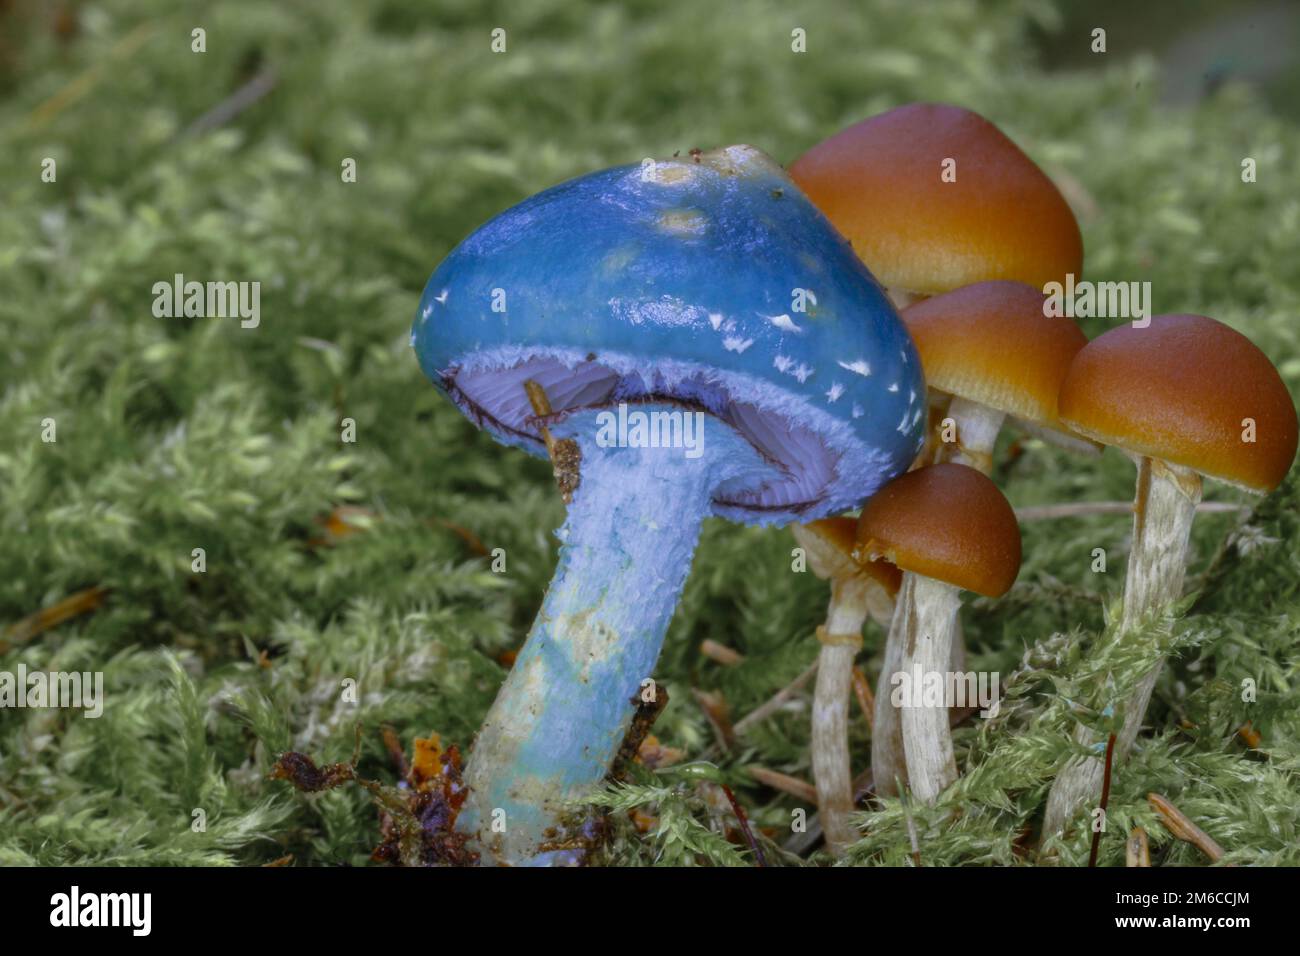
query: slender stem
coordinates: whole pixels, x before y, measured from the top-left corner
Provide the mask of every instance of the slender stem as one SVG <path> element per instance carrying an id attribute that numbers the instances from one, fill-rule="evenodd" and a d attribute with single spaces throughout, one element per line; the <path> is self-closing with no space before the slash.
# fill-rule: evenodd
<path id="1" fill-rule="evenodd" d="M 964 637 L 964 629 L 960 613 L 953 622 L 953 635 L 949 670 L 956 672 L 962 672 L 966 670 L 967 655 Z"/>
<path id="2" fill-rule="evenodd" d="M 1147 614 L 1160 610 L 1181 596 L 1191 529 L 1202 492 L 1202 480 L 1194 471 L 1150 458 L 1142 458 L 1139 463 L 1138 488 L 1134 509 L 1134 541 L 1127 574 L 1122 613 L 1127 624 L 1135 625 Z"/>
<path id="3" fill-rule="evenodd" d="M 907 635 L 915 626 L 915 575 L 908 573 L 903 575 L 903 583 L 897 596 L 895 614 L 886 638 L 883 660 L 877 682 L 872 727 L 872 769 L 875 793 L 880 796 L 896 796 L 899 792 L 898 784 L 907 785 L 909 781 L 908 764 L 904 746 L 901 710 L 895 705 L 893 695 L 900 674 L 909 673 L 903 664 Z M 949 654 L 944 662 L 946 668 L 955 672 L 965 671 L 966 656 L 960 617 L 955 612 L 950 627 L 951 642 Z M 943 718 L 950 723 L 950 714 Z"/>
<path id="4" fill-rule="evenodd" d="M 749 823 L 747 814 L 730 787 L 720 783 L 721 789 L 730 805 L 747 844 L 753 853 L 756 866 L 764 868 L 767 864 L 765 854 L 755 838 Z"/>
<path id="5" fill-rule="evenodd" d="M 1128 565 L 1120 623 L 1121 633 L 1137 628 L 1148 615 L 1165 607 L 1181 596 L 1191 529 L 1201 494 L 1201 478 L 1193 471 L 1155 459 L 1138 458 L 1138 474 L 1134 508 L 1133 543 Z M 1098 795 L 1104 772 L 1102 748 L 1091 730 L 1081 725 L 1076 732 L 1076 742 L 1096 752 L 1096 756 L 1071 759 L 1051 788 L 1043 829 L 1044 839 L 1060 833 L 1077 810 Z M 1143 677 L 1124 705 L 1124 723 L 1117 735 L 1113 759 L 1121 761 L 1135 741 L 1162 665 L 1158 664 Z"/>
<path id="6" fill-rule="evenodd" d="M 850 758 L 848 746 L 848 713 L 852 682 L 853 660 L 862 643 L 861 631 L 867 617 L 869 583 L 860 577 L 833 581 L 826 625 L 817 632 L 822 642 L 813 705 L 811 741 L 812 768 L 827 846 L 835 856 L 840 856 L 859 836 L 848 820 L 853 808 Z"/>
<path id="7" fill-rule="evenodd" d="M 892 621 L 895 605 L 895 596 L 883 585 L 869 576 L 866 580 L 866 592 L 865 603 L 867 616 L 884 630 L 888 629 Z"/>
<path id="8" fill-rule="evenodd" d="M 914 292 L 896 287 L 890 287 L 885 290 L 887 295 L 896 309 L 901 310 L 908 307 L 929 297 L 927 294 Z"/>
<path id="9" fill-rule="evenodd" d="M 1103 826 L 1105 810 L 1107 810 L 1111 783 L 1111 774 L 1113 763 L 1113 753 L 1116 740 L 1115 734 L 1110 734 L 1107 743 L 1105 757 L 1102 790 L 1099 805 L 1103 815 Z M 1088 865 L 1090 868 L 1095 867 L 1098 858 L 1102 827 L 1095 829 L 1093 834 Z"/>
<path id="10" fill-rule="evenodd" d="M 956 427 L 956 441 L 942 445 L 937 458 L 941 461 L 949 461 L 970 466 L 987 475 L 992 471 L 992 456 L 998 434 L 1006 417 L 1005 413 L 959 396 L 954 396 L 948 408 L 947 417 L 952 418 Z"/>
<path id="11" fill-rule="evenodd" d="M 960 604 L 958 589 L 949 584 L 919 575 L 908 575 L 915 579 L 908 598 L 913 608 L 906 616 L 902 662 L 903 682 L 894 690 L 892 704 L 901 706 L 901 730 L 909 782 L 916 799 L 931 805 L 940 793 L 958 778 L 949 723 L 948 702 L 941 689 L 936 699 L 930 699 L 929 687 L 946 688 L 954 628 Z M 910 682 L 910 694 L 901 693 Z"/>
<path id="12" fill-rule="evenodd" d="M 896 600 L 895 614 L 886 638 L 884 654 L 876 690 L 872 737 L 871 762 L 875 791 L 878 796 L 896 796 L 899 791 L 899 784 L 907 785 L 907 766 L 903 746 L 900 710 L 891 703 L 895 676 L 902 668 L 905 637 L 913 611 L 912 593 L 914 588 L 914 575 L 905 572 Z"/>
<path id="13" fill-rule="evenodd" d="M 692 460 L 679 448 L 603 447 L 591 437 L 597 430 L 585 419 L 574 424 L 583 463 L 582 479 L 559 536 L 562 542 L 557 570 L 528 638 L 480 730 L 464 777 L 471 793 L 456 825 L 473 839 L 485 862 L 528 864 L 572 862 L 562 852 L 540 852 L 540 844 L 562 841 L 573 802 L 591 792 L 605 775 L 653 669 L 685 578 L 713 490 L 722 482 L 759 465 L 751 445 L 713 418 L 708 453 Z"/>
<path id="14" fill-rule="evenodd" d="M 936 461 L 948 461 L 973 467 L 987 475 L 992 473 L 993 453 L 998 435 L 1007 416 L 1003 412 L 955 395 L 947 408 L 946 417 L 952 418 L 956 427 L 956 441 L 952 443 L 941 443 L 936 452 Z M 951 655 L 953 671 L 965 670 L 966 652 L 963 629 L 958 619 L 954 632 Z"/>
<path id="15" fill-rule="evenodd" d="M 926 466 L 939 460 L 943 445 L 941 433 L 943 420 L 946 416 L 952 396 L 930 389 L 927 396 L 928 412 L 928 422 L 925 443 L 913 463 L 912 469 Z"/>

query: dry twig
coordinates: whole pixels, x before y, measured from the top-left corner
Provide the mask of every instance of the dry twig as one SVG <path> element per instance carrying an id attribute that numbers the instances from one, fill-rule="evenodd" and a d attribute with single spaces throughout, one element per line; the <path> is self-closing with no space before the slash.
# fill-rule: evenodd
<path id="1" fill-rule="evenodd" d="M 1160 817 L 1163 824 L 1174 837 L 1197 847 L 1213 862 L 1217 862 L 1225 853 L 1224 849 L 1163 795 L 1152 792 L 1148 794 L 1148 802 Z"/>
<path id="2" fill-rule="evenodd" d="M 1096 502 L 1081 502 L 1036 506 L 1028 506 L 1015 509 L 1017 520 L 1023 522 L 1087 516 L 1117 514 L 1132 515 L 1133 503 L 1128 501 L 1098 501 Z M 1250 511 L 1248 506 L 1219 502 L 1201 502 L 1197 507 L 1197 513 L 1238 513 Z"/>
<path id="3" fill-rule="evenodd" d="M 108 593 L 108 587 L 95 586 L 77 592 L 16 622 L 5 630 L 3 639 L 0 639 L 0 654 L 12 647 L 26 642 L 46 631 L 68 620 L 95 610 L 102 606 Z"/>
<path id="4" fill-rule="evenodd" d="M 710 639 L 705 639 L 700 646 L 700 651 L 703 656 L 725 666 L 736 666 L 744 661 L 744 655 L 732 648 Z"/>
<path id="5" fill-rule="evenodd" d="M 816 788 L 806 781 L 759 765 L 750 765 L 747 770 L 751 777 L 767 786 L 795 797 L 808 803 L 815 804 L 817 800 Z"/>

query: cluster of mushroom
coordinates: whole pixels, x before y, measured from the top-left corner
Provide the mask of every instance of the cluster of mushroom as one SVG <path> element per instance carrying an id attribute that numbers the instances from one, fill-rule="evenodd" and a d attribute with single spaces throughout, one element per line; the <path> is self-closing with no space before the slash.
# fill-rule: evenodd
<path id="1" fill-rule="evenodd" d="M 987 120 L 955 107 L 915 105 L 878 116 L 820 144 L 786 170 L 752 147 L 738 146 L 599 171 L 545 191 L 496 216 L 453 249 L 426 284 L 411 336 L 421 367 L 441 392 L 495 439 L 552 460 L 568 506 L 557 570 L 532 628 L 474 742 L 464 778 L 470 793 L 456 824 L 486 863 L 551 865 L 577 862 L 575 803 L 600 784 L 623 740 L 636 704 L 655 694 L 654 667 L 705 517 L 794 528 L 814 571 L 832 582 L 814 703 L 812 757 L 825 834 L 836 854 L 855 839 L 846 711 L 854 662 L 868 615 L 888 629 L 871 745 L 876 793 L 904 787 L 931 801 L 958 776 L 945 707 L 890 707 L 892 673 L 946 671 L 960 653 L 959 592 L 1001 596 L 1019 573 L 1020 539 L 1014 513 L 989 477 L 995 440 L 1006 418 L 1078 450 L 1114 443 L 1142 457 L 1126 613 L 1136 616 L 1175 593 L 1201 472 L 1262 491 L 1279 481 L 1295 449 L 1295 413 L 1275 371 L 1245 339 L 1207 318 L 1165 315 L 1143 330 L 1119 328 L 1089 344 L 1070 320 L 1045 315 L 1040 287 L 1081 269 L 1082 243 L 1070 209 L 1047 177 Z M 1247 450 L 1225 446 L 1227 416 L 1254 417 L 1259 440 Z M 946 428 L 927 427 L 927 408 Z"/>
<path id="2" fill-rule="evenodd" d="M 916 575 L 910 593 L 904 584 L 886 639 L 872 729 L 872 776 L 876 794 L 893 795 L 904 784 L 927 803 L 956 779 L 946 708 L 896 706 L 890 688 L 899 675 L 962 668 L 955 586 L 995 597 L 1008 590 L 1020 564 L 1020 541 L 1013 514 L 998 490 L 942 463 L 951 461 L 991 475 L 995 442 L 1005 421 L 1047 441 L 1094 458 L 1105 444 L 1129 454 L 1138 466 L 1132 545 L 1122 607 L 1121 633 L 1139 634 L 1142 621 L 1180 597 L 1193 516 L 1207 475 L 1259 494 L 1275 489 L 1290 468 L 1297 446 L 1296 412 L 1287 389 L 1267 357 L 1243 336 L 1211 318 L 1173 313 L 1115 327 L 1090 343 L 1074 322 L 1047 308 L 1046 285 L 1082 273 L 1082 247 L 1075 218 L 1052 182 L 994 126 L 973 113 L 949 106 L 913 105 L 866 121 L 813 148 L 792 166 L 792 176 L 847 236 L 873 273 L 888 285 L 920 353 L 930 392 L 931 436 L 911 472 L 888 485 L 864 506 L 857 527 L 858 561 L 891 561 Z M 813 720 L 813 765 L 827 845 L 837 854 L 857 836 L 847 819 L 853 804 L 833 696 L 843 706 L 841 660 L 823 648 Z M 1053 782 L 1042 830 L 1045 838 L 1061 833 L 1077 810 L 1100 796 L 1104 748 L 1081 723 L 1076 742 L 1095 756 L 1073 759 Z M 1129 700 L 1114 702 L 1124 715 L 1113 753 L 1121 759 L 1136 738 L 1160 668 L 1145 674 Z M 913 537 L 903 542 L 880 528 L 883 510 L 896 522 L 905 499 L 914 500 Z M 795 533 L 801 540 L 825 526 L 821 523 Z"/>

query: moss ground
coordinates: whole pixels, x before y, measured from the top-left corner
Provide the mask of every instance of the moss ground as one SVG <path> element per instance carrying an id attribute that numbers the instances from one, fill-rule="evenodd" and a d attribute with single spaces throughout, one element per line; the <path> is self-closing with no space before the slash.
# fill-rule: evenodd
<path id="1" fill-rule="evenodd" d="M 394 779 L 379 727 L 467 745 L 504 672 L 498 656 L 521 641 L 551 572 L 562 509 L 546 468 L 477 434 L 423 379 L 406 344 L 418 292 L 441 255 L 482 220 L 537 190 L 592 169 L 691 148 L 750 141 L 785 162 L 846 124 L 912 99 L 953 101 L 987 114 L 1065 184 L 1081 212 L 1090 279 L 1151 281 L 1156 311 L 1201 311 L 1245 331 L 1300 388 L 1300 129 L 1232 81 L 1192 107 L 1163 106 L 1154 61 L 1116 53 L 1085 69 L 1042 70 L 1032 36 L 1058 34 L 1064 21 L 1049 1 L 817 4 L 731 3 L 724 15 L 699 4 L 441 1 L 429 7 L 386 0 L 185 3 L 122 0 L 76 6 L 75 35 L 61 39 L 41 6 L 0 3 L 0 626 L 96 585 L 109 589 L 102 607 L 28 639 L 9 633 L 0 669 L 103 671 L 108 704 L 97 721 L 62 710 L 0 710 L 0 864 L 258 864 L 292 854 L 297 865 L 363 863 L 379 838 L 376 810 L 357 787 L 306 798 L 265 777 L 276 752 L 291 748 L 325 761 L 347 760 L 360 721 L 364 776 Z M 1155 623 L 1174 648 L 1134 759 L 1116 776 L 1101 864 L 1121 865 L 1128 826 L 1145 826 L 1162 864 L 1194 864 L 1203 858 L 1160 826 L 1144 796 L 1163 792 L 1243 863 L 1300 864 L 1299 484 L 1293 479 L 1245 520 L 1209 514 L 1194 529 L 1193 604 L 1181 618 Z M 975 667 L 1000 671 L 1012 696 L 999 718 L 959 730 L 961 820 L 913 811 L 922 855 L 928 864 L 1026 863 L 1016 838 L 1040 816 L 1051 777 L 1071 751 L 1067 697 L 1096 705 L 1108 698 L 1098 674 L 1134 680 L 1144 663 L 1104 640 L 1104 609 L 1121 588 L 1128 522 L 1106 516 L 1025 525 L 1025 570 L 1006 600 L 973 602 L 967 624 Z M 711 748 L 711 729 L 688 688 L 719 692 L 736 718 L 758 706 L 812 662 L 826 591 L 812 575 L 790 573 L 790 533 L 710 522 L 656 676 L 674 697 L 654 733 L 694 760 Z M 659 826 L 643 836 L 619 822 L 610 861 L 745 863 L 749 853 L 722 840 L 706 787 L 683 774 L 641 772 L 604 802 L 655 809 Z M 1090 462 L 1007 436 L 997 477 L 1016 505 L 1131 497 L 1133 468 L 1118 454 Z M 716 765 L 760 827 L 781 839 L 799 802 L 753 781 L 751 763 L 808 778 L 807 707 L 794 705 L 755 727 Z M 261 281 L 261 321 L 153 317 L 154 282 L 186 278 Z M 902 863 L 910 854 L 904 809 L 895 801 L 868 815 L 854 861 Z M 322 519 L 339 507 L 365 508 L 365 528 L 322 547 Z M 271 91 L 229 119 L 209 112 L 259 76 Z M 707 637 L 743 652 L 744 663 L 726 668 L 699 655 Z M 1086 833 L 1060 848 L 1067 863 L 1087 859 Z M 495 573 L 476 543 L 507 552 L 507 573 Z M 862 666 L 875 672 L 880 634 L 871 631 Z M 507 29 L 507 53 L 492 54 L 490 30 Z M 792 28 L 807 30 L 808 53 L 791 53 Z M 868 754 L 865 724 L 855 716 L 855 753 Z M 1242 158 L 1257 159 L 1258 182 L 1241 182 Z M 193 28 L 206 29 L 206 53 L 191 52 Z M 1106 574 L 1090 570 L 1096 547 L 1109 554 Z M 1236 732 L 1247 720 L 1261 737 L 1253 748 Z M 341 419 L 355 420 L 356 442 L 340 441 Z M 356 160 L 357 182 L 341 182 L 341 162 Z M 1211 500 L 1239 501 L 1237 492 L 1210 485 Z M 41 181 L 44 158 L 57 161 L 57 182 Z M 193 548 L 205 549 L 206 572 L 192 573 Z M 54 419 L 58 441 L 42 442 L 42 420 Z M 343 680 L 357 681 L 356 705 L 340 696 Z M 1255 703 L 1240 699 L 1243 679 L 1258 685 Z"/>

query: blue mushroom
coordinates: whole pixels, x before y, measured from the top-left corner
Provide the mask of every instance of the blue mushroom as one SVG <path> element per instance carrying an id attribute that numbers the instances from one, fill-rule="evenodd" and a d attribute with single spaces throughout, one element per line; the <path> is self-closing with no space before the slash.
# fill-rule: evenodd
<path id="1" fill-rule="evenodd" d="M 569 447 L 576 475 L 556 572 L 531 632 L 474 743 L 464 777 L 471 793 L 458 822 L 489 862 L 520 865 L 574 862 L 571 851 L 550 849 L 570 834 L 573 804 L 603 779 L 654 668 L 706 515 L 761 525 L 812 520 L 853 508 L 908 465 L 924 441 L 926 394 L 918 355 L 888 298 L 845 241 L 774 162 L 753 147 L 733 146 L 710 153 L 608 169 L 548 189 L 493 218 L 453 250 L 432 275 L 422 296 L 411 339 L 425 374 L 465 415 L 500 441 L 545 457 L 548 437 Z M 549 398 L 549 413 L 537 415 L 524 385 L 532 382 Z"/>

